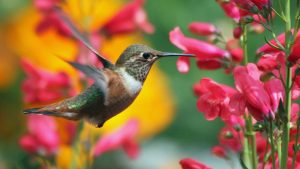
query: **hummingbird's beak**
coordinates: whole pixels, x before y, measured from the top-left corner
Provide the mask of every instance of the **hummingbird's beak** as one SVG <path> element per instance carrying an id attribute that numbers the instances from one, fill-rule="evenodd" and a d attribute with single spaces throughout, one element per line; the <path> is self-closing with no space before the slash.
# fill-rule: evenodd
<path id="1" fill-rule="evenodd" d="M 163 57 L 176 56 L 182 56 L 192 57 L 196 56 L 193 54 L 189 54 L 177 53 L 172 53 L 164 52 L 157 55 L 159 57 Z"/>

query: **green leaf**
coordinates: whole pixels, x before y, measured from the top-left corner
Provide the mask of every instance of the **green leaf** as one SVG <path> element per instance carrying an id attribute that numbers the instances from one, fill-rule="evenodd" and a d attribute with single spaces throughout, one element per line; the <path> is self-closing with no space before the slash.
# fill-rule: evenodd
<path id="1" fill-rule="evenodd" d="M 248 169 L 243 160 L 243 158 L 241 154 L 239 156 L 239 161 L 242 167 L 242 169 Z"/>

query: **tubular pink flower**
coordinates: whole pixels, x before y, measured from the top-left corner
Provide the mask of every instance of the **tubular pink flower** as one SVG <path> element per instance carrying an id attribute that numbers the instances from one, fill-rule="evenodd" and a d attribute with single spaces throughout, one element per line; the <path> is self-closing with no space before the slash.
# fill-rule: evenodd
<path id="1" fill-rule="evenodd" d="M 236 4 L 237 3 L 235 3 L 231 1 L 227 2 L 223 2 L 222 0 L 218 0 L 219 3 L 222 8 L 227 16 L 231 18 L 235 21 L 238 22 L 242 16 L 240 10 Z"/>
<path id="2" fill-rule="evenodd" d="M 267 92 L 269 95 L 271 100 L 271 104 L 273 112 L 275 112 L 277 110 L 280 100 L 283 101 L 284 101 L 285 95 L 285 91 L 284 87 L 282 83 L 279 79 L 275 79 L 275 78 L 270 80 L 266 82 L 265 81 L 264 87 Z"/>
<path id="3" fill-rule="evenodd" d="M 190 32 L 191 32 L 197 35 L 203 36 L 207 36 L 215 34 L 219 31 L 218 30 L 214 25 L 210 23 L 200 22 L 194 22 L 190 24 L 189 24 L 188 28 Z"/>
<path id="4" fill-rule="evenodd" d="M 213 59 L 221 59 L 225 57 L 229 57 L 229 53 L 226 51 L 206 42 L 198 40 L 191 38 L 185 37 L 185 36 L 181 31 L 179 27 L 175 27 L 170 33 L 170 35 L 169 37 L 171 42 L 176 46 L 187 53 L 191 53 L 195 54 L 198 60 Z"/>
<path id="5" fill-rule="evenodd" d="M 236 39 L 240 39 L 240 38 L 242 34 L 242 30 L 243 32 L 242 27 L 238 26 L 239 27 L 234 28 L 233 33 L 234 38 Z"/>
<path id="6" fill-rule="evenodd" d="M 232 57 L 232 60 L 237 63 L 239 63 L 243 60 L 244 56 L 244 52 L 242 48 L 236 48 L 229 50 L 229 51 Z"/>
<path id="7" fill-rule="evenodd" d="M 187 57 L 181 57 L 183 56 L 179 57 L 176 64 L 177 66 L 178 71 L 181 73 L 188 73 L 190 66 L 190 59 Z"/>
<path id="8" fill-rule="evenodd" d="M 217 59 L 200 59 L 202 60 L 197 60 L 197 65 L 199 69 L 212 70 L 218 69 L 222 67 L 223 65 L 221 61 Z"/>
<path id="9" fill-rule="evenodd" d="M 211 153 L 220 158 L 226 158 L 224 159 L 228 158 L 228 156 L 226 150 L 225 151 L 224 147 L 220 146 L 214 146 L 211 151 L 213 152 Z"/>
<path id="10" fill-rule="evenodd" d="M 278 67 L 278 63 L 276 59 L 276 56 L 271 54 L 266 54 L 262 56 L 261 56 L 257 64 L 258 68 L 263 71 L 268 72 L 272 71 L 276 68 Z"/>
<path id="11" fill-rule="evenodd" d="M 248 64 L 247 67 L 243 67 L 239 66 L 234 69 L 234 76 L 236 87 L 243 95 L 246 101 L 250 106 L 247 107 L 251 109 L 251 110 L 256 109 L 261 113 L 258 117 L 255 110 L 255 112 L 257 120 L 262 120 L 264 116 L 268 116 L 270 112 L 271 113 L 272 113 L 271 102 L 270 98 L 268 94 L 263 87 L 263 85 L 259 80 L 259 72 L 255 72 L 256 66 L 253 64 Z"/>
<path id="12" fill-rule="evenodd" d="M 179 161 L 181 162 L 179 162 L 182 168 L 183 169 L 213 169 L 210 167 L 206 166 L 206 165 L 195 160 L 191 158 L 185 158 L 183 159 Z"/>
<path id="13" fill-rule="evenodd" d="M 36 68 L 30 63 L 26 60 L 22 60 L 21 65 L 27 77 L 23 82 L 22 85 L 22 89 L 24 93 L 24 101 L 27 103 L 46 103 L 56 101 L 56 100 L 64 97 L 69 96 L 74 94 L 74 91 L 71 84 L 71 80 L 68 76 L 68 75 L 62 72 L 56 74 L 47 72 L 44 70 Z"/>
<path id="14" fill-rule="evenodd" d="M 266 7 L 270 5 L 270 0 L 251 0 L 259 9 L 263 9 L 263 7 Z"/>
<path id="15" fill-rule="evenodd" d="M 295 64 L 299 59 L 300 57 L 300 42 L 294 45 L 293 46 L 290 56 L 288 57 L 288 61 Z"/>
<path id="16" fill-rule="evenodd" d="M 148 33 L 152 33 L 154 32 L 154 28 L 152 24 L 147 20 L 147 16 L 143 8 L 142 7 L 144 3 L 144 0 L 134 0 L 125 6 L 110 20 L 102 27 L 102 30 L 110 36 L 120 34 L 131 33 L 135 31 L 139 28 L 145 32 Z"/>
<path id="17" fill-rule="evenodd" d="M 59 144 L 59 136 L 57 130 L 55 121 L 50 117 L 46 116 L 31 115 L 28 118 L 27 124 L 28 132 L 30 132 L 22 137 L 21 138 L 19 144 L 20 144 L 22 148 L 31 153 L 41 153 L 44 155 L 49 155 L 54 153 L 57 151 Z"/>
<path id="18" fill-rule="evenodd" d="M 279 50 L 275 48 L 274 48 L 268 44 L 265 44 L 259 48 L 256 52 L 257 54 L 261 53 L 265 53 L 278 52 Z M 277 38 L 280 43 L 280 44 L 284 46 L 285 40 L 285 33 L 283 33 L 278 36 L 277 37 Z M 275 40 L 276 39 L 272 39 L 271 41 L 270 39 L 270 43 L 273 45 L 278 46 Z"/>
<path id="19" fill-rule="evenodd" d="M 212 80 L 208 78 L 204 78 L 200 81 L 199 85 L 203 87 L 201 88 L 196 92 L 200 94 L 197 103 L 197 107 L 200 112 L 204 113 L 206 120 L 213 120 L 219 116 L 223 119 L 225 119 L 229 117 L 228 106 L 230 94 L 231 96 L 235 91 L 235 90 L 227 86 L 218 84 Z"/>
<path id="20" fill-rule="evenodd" d="M 131 119 L 125 124 L 123 126 L 112 133 L 102 136 L 98 141 L 95 146 L 93 150 L 93 154 L 94 156 L 98 156 L 106 152 L 114 150 L 119 148 L 123 148 L 128 156 L 133 159 L 137 157 L 139 152 L 139 147 L 137 143 L 134 138 L 136 135 L 138 131 L 138 121 L 135 119 Z"/>

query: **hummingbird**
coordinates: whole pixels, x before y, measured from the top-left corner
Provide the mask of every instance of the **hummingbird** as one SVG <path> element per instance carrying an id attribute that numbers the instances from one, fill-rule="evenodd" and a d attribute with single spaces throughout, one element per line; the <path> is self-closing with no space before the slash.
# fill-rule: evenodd
<path id="1" fill-rule="evenodd" d="M 59 14 L 60 17 L 69 28 L 75 38 L 79 40 L 89 49 L 95 54 L 99 61 L 103 64 L 103 68 L 99 68 L 89 65 L 82 64 L 77 62 L 67 61 L 70 65 L 82 72 L 88 77 L 92 78 L 95 82 L 93 84 L 76 96 L 39 108 L 35 108 L 24 110 L 24 114 L 35 114 L 53 116 L 64 118 L 70 120 L 79 120 L 83 119 L 99 128 L 103 126 L 106 121 L 123 111 L 130 105 L 131 105 L 140 92 L 151 68 L 154 62 L 161 58 L 176 56 L 185 56 L 190 57 L 195 56 L 191 54 L 171 53 L 155 50 L 145 45 L 139 44 L 133 44 L 126 48 L 114 64 L 109 61 L 102 56 L 97 51 L 65 15 Z"/>

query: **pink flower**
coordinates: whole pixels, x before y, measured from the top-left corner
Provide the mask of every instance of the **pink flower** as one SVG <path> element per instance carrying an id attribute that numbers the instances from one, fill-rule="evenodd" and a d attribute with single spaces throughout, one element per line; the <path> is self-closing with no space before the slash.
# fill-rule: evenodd
<path id="1" fill-rule="evenodd" d="M 291 53 L 289 57 L 288 58 L 289 61 L 295 64 L 299 59 L 300 57 L 300 43 L 296 43 L 298 44 L 293 45 Z"/>
<path id="2" fill-rule="evenodd" d="M 61 0 L 34 0 L 33 2 L 35 7 L 41 11 L 45 12 L 50 11 L 56 6 L 54 5 L 60 1 Z"/>
<path id="3" fill-rule="evenodd" d="M 265 81 L 264 87 L 268 94 L 269 94 L 271 101 L 271 106 L 274 113 L 277 109 L 279 105 L 280 99 L 283 103 L 285 96 L 285 91 L 284 87 L 282 83 L 279 79 L 275 79 L 275 78 L 270 80 L 266 82 Z"/>
<path id="4" fill-rule="evenodd" d="M 93 152 L 94 156 L 98 156 L 106 152 L 114 150 L 119 148 L 122 147 L 128 156 L 133 159 L 137 157 L 139 153 L 139 147 L 137 143 L 134 138 L 136 135 L 138 131 L 138 121 L 135 119 L 131 119 L 125 124 L 123 126 L 112 133 L 105 135 L 102 136 L 96 144 L 93 150 Z"/>
<path id="5" fill-rule="evenodd" d="M 58 73 L 54 73 L 46 72 L 46 71 L 35 67 L 30 63 L 26 60 L 22 60 L 21 65 L 27 77 L 23 82 L 22 85 L 22 90 L 24 94 L 24 101 L 27 103 L 47 103 L 55 101 L 58 99 L 68 96 L 70 96 L 75 94 L 71 84 L 71 80 L 68 76 L 68 75 L 62 72 Z"/>
<path id="6" fill-rule="evenodd" d="M 236 39 L 240 39 L 241 36 L 243 31 L 241 27 L 239 25 L 238 27 L 234 28 L 233 33 L 234 38 Z"/>
<path id="7" fill-rule="evenodd" d="M 242 147 L 241 143 L 243 140 L 242 134 L 241 133 L 236 131 L 233 127 L 227 126 L 226 126 L 222 128 L 219 134 L 219 140 L 221 145 L 231 149 L 232 150 L 236 152 L 238 152 L 240 151 Z"/>
<path id="8" fill-rule="evenodd" d="M 55 9 L 55 6 L 62 0 L 34 0 L 34 4 L 37 9 L 42 13 L 42 17 L 39 23 L 37 24 L 36 31 L 39 34 L 41 34 L 48 30 L 52 28 L 54 28 L 57 32 L 58 33 L 63 36 L 70 36 L 71 34 L 70 30 L 69 29 L 59 18 L 57 14 L 54 9 Z"/>
<path id="9" fill-rule="evenodd" d="M 199 94 L 199 97 L 197 103 L 197 107 L 200 112 L 204 113 L 206 120 L 213 120 L 219 116 L 223 119 L 224 119 L 228 118 L 229 114 L 228 109 L 229 98 L 234 92 L 235 94 L 235 90 L 227 86 L 218 84 L 212 80 L 208 78 L 203 78 L 198 85 L 202 87 L 198 88 L 196 87 L 198 91 L 195 92 Z"/>
<path id="10" fill-rule="evenodd" d="M 279 50 L 275 48 L 274 48 L 268 44 L 265 44 L 259 48 L 256 52 L 257 54 L 261 53 L 265 53 L 278 52 Z M 280 44 L 284 46 L 285 40 L 285 33 L 283 33 L 278 36 L 277 37 L 277 38 L 280 43 Z M 271 41 L 270 39 L 270 43 L 273 45 L 278 46 L 275 40 L 276 39 L 272 39 Z"/>
<path id="11" fill-rule="evenodd" d="M 170 34 L 170 41 L 176 46 L 182 50 L 188 53 L 192 53 L 196 55 L 197 59 L 201 60 L 202 59 L 214 59 L 212 58 L 219 59 L 230 56 L 228 55 L 230 54 L 226 51 L 206 42 L 198 40 L 191 38 L 185 37 L 185 36 L 181 31 L 179 27 L 177 27 L 171 31 Z"/>
<path id="12" fill-rule="evenodd" d="M 253 10 L 256 6 L 251 0 L 231 0 L 236 3 L 238 7 L 239 6 L 241 8 L 246 10 L 249 11 Z"/>
<path id="13" fill-rule="evenodd" d="M 154 28 L 152 24 L 147 20 L 147 16 L 143 8 L 142 7 L 144 3 L 144 0 L 134 0 L 125 6 L 110 20 L 102 27 L 102 30 L 106 33 L 111 36 L 113 35 L 129 33 L 136 31 L 138 28 L 142 30 L 147 33 L 152 33 L 154 32 Z"/>
<path id="14" fill-rule="evenodd" d="M 229 50 L 229 51 L 232 57 L 233 61 L 236 61 L 234 62 L 239 63 L 243 60 L 244 56 L 244 52 L 242 48 L 236 48 Z"/>
<path id="15" fill-rule="evenodd" d="M 226 51 L 206 42 L 190 38 L 184 36 L 179 27 L 176 27 L 175 29 L 170 32 L 170 41 L 176 46 L 187 53 L 192 53 L 196 55 L 197 63 L 198 67 L 200 68 L 207 69 L 211 69 L 209 70 L 220 68 L 223 64 L 222 59 L 226 59 L 225 58 L 230 56 L 230 54 Z"/>
<path id="16" fill-rule="evenodd" d="M 262 56 L 261 56 L 257 64 L 258 68 L 263 71 L 268 72 L 272 71 L 279 66 L 278 63 L 277 59 L 276 61 L 276 56 L 271 54 L 266 54 Z"/>
<path id="17" fill-rule="evenodd" d="M 183 56 L 179 57 L 176 64 L 177 66 L 178 71 L 181 73 L 188 73 L 190 65 L 190 59 L 187 57 L 181 57 Z"/>
<path id="18" fill-rule="evenodd" d="M 180 159 L 180 164 L 182 168 L 183 169 L 213 169 L 210 167 L 206 166 L 206 165 L 199 162 L 191 158 L 185 158 L 181 160 Z"/>
<path id="19" fill-rule="evenodd" d="M 269 3 L 271 3 L 270 0 L 251 0 L 259 9 L 263 9 L 263 7 L 267 7 L 272 4 Z"/>
<path id="20" fill-rule="evenodd" d="M 27 151 L 31 153 L 40 153 L 43 155 L 49 155 L 53 154 L 57 151 L 59 144 L 59 138 L 55 121 L 50 117 L 45 116 L 33 115 L 29 115 L 27 121 L 28 134 L 25 135 L 20 138 L 19 143 L 22 148 Z"/>
<path id="21" fill-rule="evenodd" d="M 207 36 L 215 34 L 219 31 L 218 30 L 213 24 L 202 22 L 194 22 L 190 24 L 189 23 L 188 29 L 189 27 L 189 31 L 197 35 L 203 36 Z"/>
<path id="22" fill-rule="evenodd" d="M 241 12 L 240 11 L 240 10 L 236 4 L 237 3 L 231 2 L 233 1 L 226 2 L 222 0 L 217 0 L 227 16 L 231 18 L 235 21 L 238 22 L 242 16 Z"/>
<path id="23" fill-rule="evenodd" d="M 211 151 L 212 151 L 212 153 L 216 156 L 220 158 L 226 158 L 224 159 L 228 158 L 228 156 L 226 150 L 225 151 L 224 147 L 220 146 L 214 146 Z"/>
<path id="24" fill-rule="evenodd" d="M 262 82 L 259 81 L 260 73 L 257 68 L 254 64 L 249 64 L 245 67 L 243 67 L 239 66 L 234 69 L 234 76 L 236 88 L 242 93 L 245 100 L 246 100 L 247 106 L 250 111 L 256 120 L 263 120 L 263 117 L 268 115 L 273 112 L 271 106 L 271 102 L 270 98 L 268 94 L 265 90 L 263 86 Z"/>

